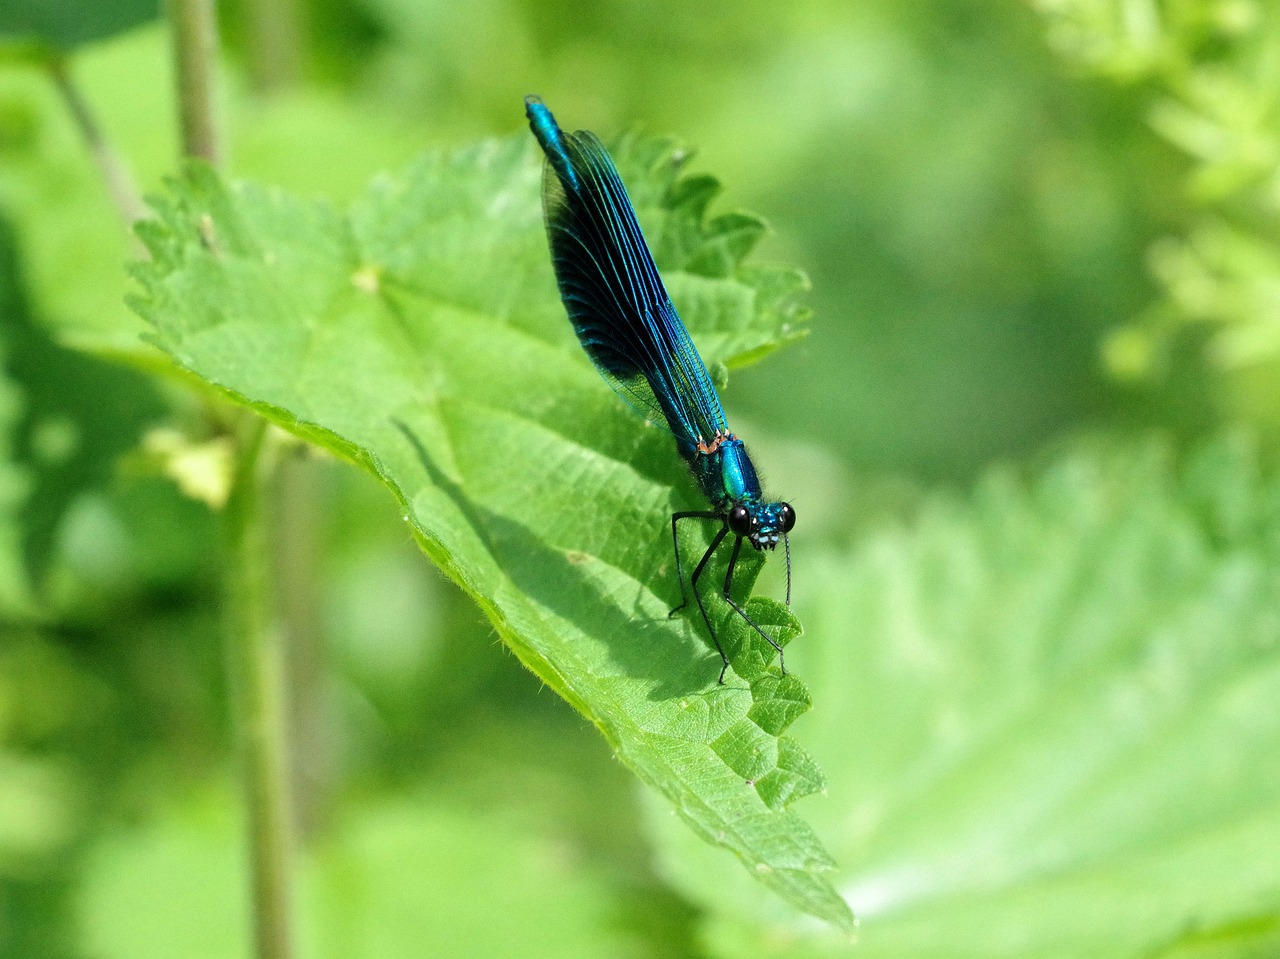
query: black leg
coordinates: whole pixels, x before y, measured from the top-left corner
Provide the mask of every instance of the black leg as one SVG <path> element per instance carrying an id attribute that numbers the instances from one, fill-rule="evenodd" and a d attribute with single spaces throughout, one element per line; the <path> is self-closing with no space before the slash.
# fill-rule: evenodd
<path id="1" fill-rule="evenodd" d="M 673 514 L 672 519 L 673 547 L 678 581 L 681 589 L 681 603 L 670 611 L 669 616 L 673 616 L 687 605 L 678 535 L 678 522 L 683 519 L 719 520 L 723 523 L 696 566 L 690 580 L 690 586 L 697 606 L 715 646 L 722 659 L 722 669 L 717 683 L 723 684 L 729 662 L 716 634 L 697 588 L 697 583 L 716 550 L 729 532 L 721 513 L 711 511 L 686 511 Z M 782 673 L 786 673 L 782 647 L 756 624 L 731 596 L 732 578 L 740 552 L 743 537 L 737 536 L 727 570 L 723 593 L 726 602 L 779 654 L 779 663 Z M 787 548 L 788 606 L 790 597 L 790 567 L 788 542 Z"/>
<path id="2" fill-rule="evenodd" d="M 782 674 L 786 676 L 783 648 L 754 622 L 740 605 L 733 599 L 731 594 L 732 578 L 743 537 L 738 537 L 729 562 L 724 584 L 723 595 L 726 602 L 767 642 L 778 652 L 779 664 Z"/>
<path id="3" fill-rule="evenodd" d="M 707 511 L 690 511 L 672 514 L 673 547 L 675 554 L 677 574 L 681 589 L 682 600 L 680 604 L 669 612 L 669 616 L 673 616 L 687 605 L 681 559 L 678 540 L 678 529 L 677 524 L 679 520 L 691 518 L 720 520 L 722 524 L 696 566 L 690 580 L 690 586 L 697 606 L 715 646 L 722 659 L 722 668 L 718 682 L 722 685 L 729 662 L 720 644 L 697 588 L 697 583 L 715 551 L 723 540 L 728 531 L 727 526 L 723 524 L 723 518 L 719 513 Z"/>
<path id="4" fill-rule="evenodd" d="M 722 526 L 717 532 L 708 548 L 699 561 L 690 580 L 690 584 L 695 600 L 705 624 L 716 648 L 722 660 L 722 668 L 717 684 L 723 684 L 725 672 L 729 663 L 709 618 L 697 587 L 697 582 L 715 551 L 723 540 L 728 531 L 727 526 Z"/>
<path id="5" fill-rule="evenodd" d="M 685 511 L 672 514 L 673 545 L 677 574 L 677 578 L 681 593 L 681 603 L 669 612 L 669 617 L 673 616 L 687 605 L 687 598 L 684 591 L 684 582 L 681 558 L 678 541 L 677 524 L 679 520 L 691 518 L 723 520 L 719 513 L 708 511 Z"/>

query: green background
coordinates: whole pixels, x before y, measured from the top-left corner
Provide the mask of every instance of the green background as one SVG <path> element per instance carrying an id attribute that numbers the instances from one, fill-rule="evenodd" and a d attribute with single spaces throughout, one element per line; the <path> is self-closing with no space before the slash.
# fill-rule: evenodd
<path id="1" fill-rule="evenodd" d="M 795 611 L 806 632 L 786 652 L 813 705 L 788 732 L 825 772 L 826 790 L 793 806 L 839 864 L 829 878 L 860 918 L 855 939 L 797 913 L 691 830 L 613 757 L 620 749 L 515 660 L 478 604 L 433 568 L 403 522 L 401 505 L 371 477 L 324 454 L 283 451 L 276 513 L 289 648 L 304 954 L 319 956 L 1278 956 L 1280 944 L 1280 474 L 1273 464 L 1280 140 L 1275 14 L 1263 3 L 724 2 L 680 4 L 308 0 L 295 6 L 224 3 L 220 104 L 230 175 L 340 210 L 409 181 L 415 156 L 523 133 L 522 95 L 540 93 L 567 127 L 671 137 L 724 186 L 711 212 L 755 211 L 772 226 L 750 262 L 803 268 L 812 282 L 810 335 L 730 373 L 723 401 L 772 491 L 796 504 Z M 26 957 L 247 956 L 242 819 L 220 634 L 219 515 L 180 490 L 170 474 L 216 475 L 225 411 L 140 344 L 148 325 L 123 302 L 143 288 L 123 269 L 142 249 L 124 230 L 43 65 L 60 55 L 145 191 L 173 200 L 178 149 L 167 36 L 147 3 L 0 3 L 0 589 L 0 955 Z M 646 481 L 679 484 L 679 464 L 590 374 L 566 330 L 549 378 L 577 401 L 612 461 L 651 463 Z M 553 489 L 536 497 L 540 540 L 558 545 L 563 522 L 598 530 L 600 557 L 639 569 L 665 548 L 665 526 L 588 508 Z M 712 361 L 744 359 L 752 344 L 705 338 L 696 312 L 686 318 Z M 779 598 L 783 579 L 775 561 L 762 570 L 756 593 Z M 469 343 L 473 381 L 501 355 Z M 516 513 L 499 477 L 481 492 Z M 523 440 L 482 451 L 497 465 Z M 324 231 L 294 226 L 300 250 Z"/>

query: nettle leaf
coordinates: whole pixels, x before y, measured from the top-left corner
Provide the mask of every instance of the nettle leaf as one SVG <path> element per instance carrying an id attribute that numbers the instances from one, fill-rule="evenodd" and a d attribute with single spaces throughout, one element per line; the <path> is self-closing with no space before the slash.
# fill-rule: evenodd
<path id="1" fill-rule="evenodd" d="M 139 229 L 154 259 L 136 269 L 145 291 L 135 306 L 155 326 L 155 342 L 182 365 L 274 421 L 371 469 L 395 492 L 424 550 L 478 601 L 520 660 L 598 726 L 623 761 L 664 795 L 703 838 L 732 849 L 763 882 L 802 909 L 847 927 L 849 910 L 821 874 L 833 864 L 806 824 L 785 810 L 789 801 L 822 788 L 822 773 L 797 744 L 779 736 L 810 703 L 804 684 L 769 665 L 771 650 L 720 603 L 719 633 L 734 664 L 726 685 L 717 687 L 719 657 L 691 617 L 666 615 L 681 600 L 670 552 L 670 514 L 700 502 L 666 432 L 640 420 L 603 385 L 573 336 L 557 296 L 540 219 L 540 165 L 531 138 L 524 136 L 421 159 L 404 177 L 382 179 L 345 213 L 250 184 L 228 186 L 201 166 L 157 203 L 159 219 Z M 800 273 L 739 264 L 759 232 L 745 216 L 705 220 L 708 181 L 684 179 L 670 143 L 628 139 L 617 155 L 643 225 L 662 257 L 671 294 L 711 363 L 757 355 L 804 331 Z M 752 615 L 786 642 L 799 632 L 795 618 L 777 601 L 752 599 Z M 744 592 L 762 563 L 753 555 L 742 570 Z"/>
<path id="2" fill-rule="evenodd" d="M 875 956 L 879 959 L 1208 956 L 1273 956 L 1280 941 L 1280 541 L 1280 474 L 1241 439 L 1220 440 L 1180 459 L 1158 441 L 1118 449 L 1098 444 L 1070 451 L 1029 483 L 1006 469 L 989 475 L 968 502 L 935 500 L 909 525 L 867 535 L 850 550 L 807 560 L 796 602 L 811 631 L 788 659 L 814 679 L 814 695 L 824 706 L 807 725 L 807 742 L 832 779 L 828 796 L 810 815 L 841 863 L 837 884 L 859 916 L 858 945 L 850 945 L 756 895 L 710 851 L 695 847 L 655 817 L 669 873 L 710 918 L 705 938 L 715 955 Z"/>

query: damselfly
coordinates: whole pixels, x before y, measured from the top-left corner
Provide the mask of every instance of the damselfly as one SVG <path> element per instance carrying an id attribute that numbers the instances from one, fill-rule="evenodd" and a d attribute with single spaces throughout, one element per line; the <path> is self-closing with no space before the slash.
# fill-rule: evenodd
<path id="1" fill-rule="evenodd" d="M 525 102 L 530 126 L 548 160 L 543 187 L 544 213 L 553 264 L 561 297 L 581 344 L 606 381 L 639 412 L 664 419 L 712 509 L 676 512 L 670 521 L 682 601 L 672 616 L 687 604 L 679 545 L 679 522 L 690 519 L 712 520 L 721 523 L 689 579 L 694 598 L 723 664 L 719 679 L 722 684 L 729 663 L 698 590 L 698 581 L 725 537 L 732 533 L 734 541 L 721 596 L 777 653 L 785 674 L 781 646 L 758 625 L 732 596 L 732 580 L 744 538 L 757 550 L 774 550 L 781 538 L 787 563 L 787 603 L 790 599 L 790 560 L 787 533 L 793 528 L 796 513 L 788 503 L 765 501 L 755 469 L 741 440 L 730 432 L 717 394 L 703 362 L 664 287 L 613 161 L 597 137 L 589 132 L 564 133 L 540 98 L 529 96 Z"/>

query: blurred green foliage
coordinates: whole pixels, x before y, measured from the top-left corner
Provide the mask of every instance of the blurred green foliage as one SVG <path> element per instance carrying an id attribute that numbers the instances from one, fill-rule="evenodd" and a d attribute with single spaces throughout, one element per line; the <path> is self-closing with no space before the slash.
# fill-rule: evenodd
<path id="1" fill-rule="evenodd" d="M 79 0 L 43 0 L 33 3 L 20 0 L 0 0 L 0 35 L 7 39 L 55 48 L 60 51 L 68 51 L 87 43 L 109 37 L 156 19 L 160 10 L 160 0 L 114 0 L 110 3 L 84 3 Z"/>
<path id="2" fill-rule="evenodd" d="M 1063 0 L 1045 1 L 1054 40 L 1071 61 L 1094 73 L 1112 76 L 1149 92 L 1149 125 L 1186 156 L 1190 165 L 1184 192 L 1189 201 L 1188 222 L 1177 234 L 1163 237 L 1150 250 L 1150 269 L 1164 287 L 1164 300 L 1113 334 L 1106 351 L 1112 367 L 1125 376 L 1167 376 L 1169 355 L 1193 333 L 1200 337 L 1207 362 L 1222 376 L 1223 399 L 1236 414 L 1274 429 L 1279 422 L 1272 385 L 1280 363 L 1280 327 L 1275 319 L 1280 293 L 1275 280 L 1280 269 L 1280 200 L 1275 187 L 1280 168 L 1280 96 L 1275 65 L 1280 53 L 1280 22 L 1267 4 L 1221 0 L 1217 2 L 1170 4 L 1165 16 L 1142 15 L 1141 4 L 1105 4 Z"/>
<path id="3" fill-rule="evenodd" d="M 813 688 L 814 710 L 790 731 L 824 763 L 830 787 L 796 806 L 837 856 L 868 955 L 1262 957 L 1280 951 L 1280 867 L 1276 866 L 1277 471 L 1269 452 L 1276 422 L 1276 13 L 1250 0 L 1041 0 L 1028 8 L 968 0 L 671 4 L 297 0 L 271 21 L 244 0 L 221 5 L 227 55 L 220 94 L 234 174 L 342 206 L 418 153 L 521 129 L 520 96 L 540 92 L 569 125 L 676 135 L 727 187 L 712 212 L 750 207 L 773 223 L 763 257 L 803 266 L 813 280 L 811 336 L 732 376 L 724 399 L 776 489 L 797 504 L 796 603 L 806 630 L 787 655 Z M 224 411 L 199 388 L 170 376 L 125 305 L 125 261 L 138 255 L 32 46 L 55 47 L 147 192 L 178 168 L 167 40 L 159 25 L 116 35 L 154 15 L 155 4 L 21 2 L 0 7 L 0 272 L 0 956 L 245 955 L 242 845 L 219 628 L 217 511 L 180 491 L 174 475 L 216 477 Z M 643 796 L 591 727 L 518 665 L 470 599 L 428 568 L 384 488 L 325 455 L 292 450 L 279 472 L 282 609 L 289 611 L 294 779 L 306 845 L 303 898 L 308 955 L 847 955 L 854 950 L 791 913 Z M 272 42 L 290 51 L 291 75 L 263 67 Z M 1195 443 L 1225 423 L 1259 439 Z M 1062 436 L 1102 432 L 1107 441 L 1059 447 Z M 779 596 L 775 563 L 758 591 Z M 1167 440 L 1132 439 L 1154 425 Z"/>

